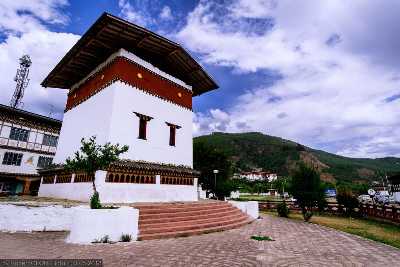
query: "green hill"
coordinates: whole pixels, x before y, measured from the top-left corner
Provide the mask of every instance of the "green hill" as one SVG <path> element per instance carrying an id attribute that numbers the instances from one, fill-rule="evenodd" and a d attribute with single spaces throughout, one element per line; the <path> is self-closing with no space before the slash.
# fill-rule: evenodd
<path id="1" fill-rule="evenodd" d="M 341 181 L 356 182 L 363 182 L 375 180 L 377 171 L 392 172 L 400 172 L 400 158 L 391 157 L 374 159 L 364 158 L 353 158 L 345 157 L 322 151 L 313 149 L 294 142 L 277 137 L 270 136 L 255 132 L 245 133 L 234 134 L 228 133 L 215 133 L 194 138 L 194 142 L 204 142 L 223 151 L 227 154 L 234 164 L 235 171 L 259 168 L 276 172 L 280 175 L 288 175 L 298 162 L 302 161 L 317 168 L 320 171 L 322 179 L 329 182 Z"/>

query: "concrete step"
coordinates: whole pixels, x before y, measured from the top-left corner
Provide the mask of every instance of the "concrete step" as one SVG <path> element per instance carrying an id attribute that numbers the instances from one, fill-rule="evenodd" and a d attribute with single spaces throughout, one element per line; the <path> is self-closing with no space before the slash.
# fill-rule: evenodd
<path id="1" fill-rule="evenodd" d="M 158 214 L 153 212 L 151 213 L 147 213 L 141 211 L 143 210 L 140 210 L 139 215 L 139 220 L 155 219 L 168 218 L 184 217 L 191 216 L 210 215 L 209 216 L 219 215 L 218 214 L 229 211 L 232 211 L 232 207 L 224 207 L 220 208 L 211 208 L 199 210 L 182 210 L 174 212 L 163 210 L 159 210 Z"/>
<path id="2" fill-rule="evenodd" d="M 249 217 L 238 209 L 227 202 L 219 201 L 210 201 L 206 202 L 172 203 L 149 203 L 132 205 L 139 210 L 139 240 L 176 237 L 194 235 L 236 228 L 252 221 Z"/>
<path id="3" fill-rule="evenodd" d="M 233 207 L 228 204 L 201 205 L 196 206 L 192 205 L 188 207 L 178 206 L 180 207 L 172 206 L 168 206 L 153 208 L 147 208 L 137 207 L 140 211 L 142 215 L 152 214 L 171 213 L 189 212 L 194 211 L 194 212 L 201 211 L 207 211 L 219 209 L 227 209 Z"/>
<path id="4" fill-rule="evenodd" d="M 205 219 L 200 219 L 188 221 L 181 221 L 172 223 L 168 222 L 164 223 L 149 224 L 141 225 L 140 228 L 140 233 L 147 233 L 147 231 L 159 232 L 168 231 L 172 231 L 168 229 L 175 231 L 179 228 L 179 230 L 192 229 L 199 228 L 210 227 L 227 224 L 236 221 L 245 220 L 249 218 L 243 214 L 238 214 L 240 215 L 221 217 L 213 217 Z"/>
<path id="5" fill-rule="evenodd" d="M 179 208 L 179 207 L 183 208 L 194 207 L 213 206 L 218 205 L 226 206 L 230 204 L 229 203 L 222 201 L 199 201 L 197 202 L 185 202 L 165 203 L 142 203 L 132 204 L 133 207 L 141 209 L 158 209 L 168 207 Z"/>
<path id="6" fill-rule="evenodd" d="M 206 219 L 210 218 L 211 217 L 215 217 L 212 215 L 218 215 L 219 218 L 227 216 L 236 215 L 241 215 L 244 213 L 240 212 L 242 211 L 229 209 L 229 210 L 221 212 L 209 213 L 198 215 L 189 215 L 178 217 L 167 217 L 155 218 L 150 216 L 146 217 L 140 217 L 139 224 L 140 225 L 147 225 L 161 223 L 169 223 L 187 221 Z"/>
<path id="7" fill-rule="evenodd" d="M 138 240 L 147 240 L 158 239 L 169 238 L 184 237 L 203 234 L 211 233 L 216 232 L 228 230 L 238 228 L 250 223 L 254 220 L 248 219 L 246 221 L 242 221 L 234 224 L 232 224 L 221 226 L 207 228 L 192 230 L 174 232 L 170 232 L 151 234 L 140 234 Z"/>

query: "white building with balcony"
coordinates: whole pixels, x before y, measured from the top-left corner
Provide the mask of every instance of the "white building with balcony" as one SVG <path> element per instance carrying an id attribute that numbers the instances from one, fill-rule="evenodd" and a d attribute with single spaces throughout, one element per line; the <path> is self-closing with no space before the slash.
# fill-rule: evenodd
<path id="1" fill-rule="evenodd" d="M 0 104 L 0 194 L 27 194 L 37 192 L 40 182 L 40 178 L 38 174 L 37 169 L 48 167 L 52 163 L 56 150 L 61 125 L 61 121 L 33 113 Z"/>
<path id="2" fill-rule="evenodd" d="M 248 180 L 249 181 L 266 181 L 271 182 L 277 179 L 278 177 L 279 176 L 275 173 L 264 171 L 251 171 L 249 172 L 242 172 L 239 174 L 239 178 Z"/>

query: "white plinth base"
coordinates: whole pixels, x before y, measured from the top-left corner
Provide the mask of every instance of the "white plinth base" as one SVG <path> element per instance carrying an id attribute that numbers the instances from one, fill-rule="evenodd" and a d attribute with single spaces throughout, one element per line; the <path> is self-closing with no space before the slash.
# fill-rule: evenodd
<path id="1" fill-rule="evenodd" d="M 194 185 L 186 185 L 160 184 L 160 176 L 157 175 L 155 184 L 117 183 L 105 182 L 107 171 L 97 171 L 95 181 L 97 190 L 99 193 L 101 203 L 122 203 L 145 202 L 166 202 L 189 201 L 198 201 L 197 178 L 195 178 Z M 77 183 L 71 182 L 69 183 L 41 184 L 39 190 L 38 197 L 49 197 L 67 199 L 88 202 L 93 194 L 92 182 L 83 182 Z"/>
<path id="2" fill-rule="evenodd" d="M 71 243 L 77 243 L 86 244 L 102 238 L 107 235 L 111 241 L 119 241 L 122 235 L 125 234 L 131 235 L 132 240 L 137 240 L 138 228 L 139 210 L 128 207 L 122 207 L 117 209 L 98 209 L 82 208 L 76 211 L 73 218 L 69 236 L 67 237 L 66 242 Z"/>
<path id="3" fill-rule="evenodd" d="M 259 209 L 258 202 L 256 201 L 248 201 L 244 202 L 238 201 L 228 201 L 229 203 L 238 208 L 243 212 L 250 216 L 251 218 L 256 219 L 259 217 Z"/>
<path id="4" fill-rule="evenodd" d="M 101 203 L 122 203 L 145 202 L 165 202 L 188 201 L 198 201 L 198 194 L 196 186 L 184 185 L 174 185 L 140 184 L 114 183 L 105 183 L 97 186 Z M 92 183 L 61 183 L 57 184 L 40 184 L 39 197 L 49 197 L 67 199 L 87 202 L 93 194 Z"/>
<path id="5" fill-rule="evenodd" d="M 0 204 L 0 231 L 15 232 L 24 231 L 22 232 L 39 231 L 71 231 L 66 241 L 72 243 L 78 243 L 89 244 L 96 239 L 101 239 L 107 234 L 111 241 L 119 241 L 122 234 L 126 234 L 131 235 L 132 241 L 137 240 L 138 228 L 139 210 L 131 207 L 121 207 L 117 209 L 91 209 L 86 206 L 80 206 L 68 208 L 60 205 L 43 206 L 37 207 L 8 204 Z"/>
<path id="6" fill-rule="evenodd" d="M 56 205 L 35 207 L 30 206 L 7 204 L 0 204 L 0 231 L 14 232 L 21 231 L 27 232 L 34 231 L 66 231 L 70 229 L 72 219 L 75 212 L 79 207 L 75 207 L 67 208 L 60 205 Z"/>

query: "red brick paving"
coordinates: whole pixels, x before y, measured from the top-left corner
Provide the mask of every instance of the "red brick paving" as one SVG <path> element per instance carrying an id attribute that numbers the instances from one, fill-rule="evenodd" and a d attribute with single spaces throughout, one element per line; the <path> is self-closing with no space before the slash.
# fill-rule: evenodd
<path id="1" fill-rule="evenodd" d="M 112 244 L 80 245 L 65 244 L 63 240 L 67 234 L 58 232 L 26 233 L 0 233 L 0 258 L 103 258 L 105 266 L 400 266 L 400 250 L 392 247 L 320 226 L 287 219 L 265 216 L 264 218 L 244 227 L 228 231 L 184 238 L 157 240 Z M 258 234 L 272 236 L 277 241 L 252 241 L 249 236 Z"/>

